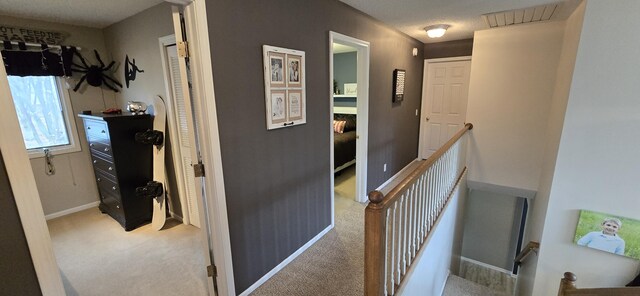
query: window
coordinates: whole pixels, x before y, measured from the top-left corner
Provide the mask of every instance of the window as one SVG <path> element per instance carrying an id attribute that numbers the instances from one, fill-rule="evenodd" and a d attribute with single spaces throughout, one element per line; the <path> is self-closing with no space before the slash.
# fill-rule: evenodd
<path id="1" fill-rule="evenodd" d="M 49 149 L 52 154 L 59 154 L 80 151 L 76 129 L 67 89 L 61 86 L 61 78 L 50 76 L 7 76 L 25 144 L 31 158 L 44 156 L 43 148 Z"/>

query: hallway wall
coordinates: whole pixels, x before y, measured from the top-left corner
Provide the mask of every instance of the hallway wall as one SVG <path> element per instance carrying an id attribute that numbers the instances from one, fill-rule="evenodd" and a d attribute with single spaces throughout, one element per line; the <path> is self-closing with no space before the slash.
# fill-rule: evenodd
<path id="1" fill-rule="evenodd" d="M 371 43 L 369 125 L 367 189 L 373 190 L 417 157 L 419 118 L 415 113 L 420 107 L 422 84 L 423 44 L 338 1 L 332 0 L 310 1 L 280 0 L 269 1 L 249 0 L 245 1 L 212 0 L 206 1 L 216 98 L 236 291 L 242 292 L 316 235 L 331 224 L 331 191 L 330 137 L 331 133 L 329 63 L 329 30 L 367 41 Z M 263 44 L 306 51 L 306 80 L 307 124 L 267 131 L 265 121 L 265 103 L 262 52 Z M 405 69 L 407 76 L 404 102 L 391 103 L 393 69 Z M 412 48 L 420 49 L 417 57 L 412 56 Z M 382 170 L 386 162 L 387 172 Z"/>
<path id="2" fill-rule="evenodd" d="M 600 287 L 623 286 L 637 275 L 640 265 L 637 260 L 575 245 L 573 239 L 580 209 L 586 209 L 640 220 L 637 184 L 638 169 L 640 165 L 640 156 L 637 152 L 640 142 L 637 127 L 640 123 L 639 74 L 637 59 L 640 37 L 637 33 L 640 21 L 635 12 L 640 11 L 640 2 L 634 0 L 606 1 L 591 1 L 586 1 L 586 9 L 571 83 L 555 169 L 553 176 L 537 268 L 533 295 L 555 295 L 560 277 L 566 270 L 576 273 L 579 287 Z"/>

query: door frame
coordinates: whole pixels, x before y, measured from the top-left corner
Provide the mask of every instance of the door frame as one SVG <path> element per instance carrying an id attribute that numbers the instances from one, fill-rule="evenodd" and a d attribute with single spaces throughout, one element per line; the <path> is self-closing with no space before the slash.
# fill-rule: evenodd
<path id="1" fill-rule="evenodd" d="M 199 125 L 195 128 L 200 154 L 198 158 L 202 160 L 204 167 L 205 174 L 203 178 L 203 198 L 198 206 L 201 222 L 201 229 L 206 230 L 208 234 L 202 243 L 210 245 L 210 255 L 215 265 L 217 277 L 208 282 L 210 287 L 210 293 L 214 293 L 212 287 L 214 281 L 218 295 L 236 295 L 232 259 L 230 235 L 228 220 L 221 151 L 214 85 L 208 24 L 205 0 L 194 0 L 190 4 L 186 5 L 183 10 L 189 44 L 188 48 L 191 61 L 191 68 L 193 88 L 193 99 L 195 114 L 195 120 Z"/>
<path id="2" fill-rule="evenodd" d="M 424 118 L 428 113 L 427 102 L 427 92 L 428 74 L 429 66 L 434 64 L 450 62 L 467 61 L 471 61 L 473 56 L 460 56 L 458 57 L 450 57 L 444 58 L 426 59 L 424 60 L 423 73 L 423 82 L 422 89 L 421 108 L 420 119 L 419 132 L 419 136 L 418 159 L 426 159 L 423 154 L 424 142 L 424 126 L 423 122 Z M 465 116 L 466 119 L 466 113 Z"/>
<path id="3" fill-rule="evenodd" d="M 207 173 L 204 177 L 205 187 L 203 191 L 207 197 L 203 200 L 204 206 L 199 207 L 203 236 L 207 237 L 202 244 L 212 244 L 208 255 L 214 256 L 217 272 L 217 279 L 207 280 L 209 295 L 220 295 L 236 295 L 233 274 L 231 251 L 224 184 L 214 91 L 205 0 L 184 1 L 185 21 L 193 30 L 189 31 L 191 45 L 189 48 L 192 59 L 197 60 L 192 68 L 194 87 L 202 91 L 195 101 L 197 113 L 195 114 L 201 125 L 197 132 L 200 140 L 202 159 Z M 23 141 L 15 141 L 16 138 L 22 138 L 4 67 L 0 67 L 0 107 L 4 110 L 0 122 L 7 130 L 0 134 L 0 148 L 5 156 L 5 163 L 18 211 L 40 287 L 44 296 L 66 296 L 52 244 L 30 162 Z M 203 266 L 203 274 L 207 267 Z"/>
<path id="4" fill-rule="evenodd" d="M 369 85 L 370 49 L 370 43 L 365 41 L 332 31 L 329 31 L 329 88 L 328 86 L 330 113 L 330 164 L 331 184 L 332 225 L 335 225 L 334 200 L 334 190 L 335 182 L 333 177 L 334 173 L 334 144 L 333 119 L 334 113 L 333 108 L 334 104 L 333 99 L 333 81 L 334 77 L 333 70 L 334 66 L 333 53 L 333 43 L 338 43 L 350 46 L 357 50 L 357 111 L 356 133 L 357 137 L 356 156 L 356 195 L 355 200 L 362 203 L 367 202 L 367 171 L 368 149 Z"/>
<path id="5" fill-rule="evenodd" d="M 15 107 L 12 98 L 9 86 L 5 67 L 0 66 L 0 109 L 3 113 L 0 117 L 0 124 L 3 128 L 0 138 L 0 146 L 20 219 L 41 291 L 44 296 L 64 296 L 65 292 L 52 245 L 49 232 L 32 168 L 24 141 L 15 139 L 23 139 Z"/>

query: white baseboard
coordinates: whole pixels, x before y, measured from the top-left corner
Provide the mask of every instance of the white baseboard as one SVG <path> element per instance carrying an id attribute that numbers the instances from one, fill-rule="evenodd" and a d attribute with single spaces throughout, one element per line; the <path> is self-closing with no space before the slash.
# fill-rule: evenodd
<path id="1" fill-rule="evenodd" d="M 386 181 L 375 189 L 378 191 L 380 191 L 381 190 L 392 182 L 405 172 L 409 167 L 417 161 L 418 161 L 422 160 L 419 158 L 417 158 L 408 164 L 402 169 Z"/>
<path id="2" fill-rule="evenodd" d="M 169 213 L 170 217 L 182 223 L 184 223 L 184 221 L 182 217 L 183 216 L 181 216 L 177 214 L 172 211 L 169 211 Z"/>
<path id="3" fill-rule="evenodd" d="M 329 231 L 334 227 L 330 225 L 313 238 L 283 261 L 265 275 L 252 285 L 239 295 L 242 296 L 246 296 L 254 291 L 281 270 L 321 238 Z"/>
<path id="4" fill-rule="evenodd" d="M 84 210 L 96 207 L 98 207 L 98 206 L 100 202 L 99 201 L 95 201 L 95 202 L 90 203 L 76 207 L 61 211 L 46 215 L 44 219 L 49 220 L 56 218 L 64 216 Z"/>
<path id="5" fill-rule="evenodd" d="M 443 296 L 444 294 L 445 288 L 446 290 L 446 285 L 448 278 L 451 274 L 451 270 L 449 268 L 447 271 L 447 277 L 446 275 L 445 280 L 442 286 L 442 287 L 441 291 L 439 295 Z"/>

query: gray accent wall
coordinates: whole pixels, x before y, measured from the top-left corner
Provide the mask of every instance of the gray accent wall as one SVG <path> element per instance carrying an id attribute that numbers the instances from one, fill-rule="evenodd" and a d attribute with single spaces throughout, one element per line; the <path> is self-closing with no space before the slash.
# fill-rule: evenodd
<path id="1" fill-rule="evenodd" d="M 349 52 L 347 53 L 334 54 L 334 80 L 336 80 L 340 94 L 344 94 L 344 83 L 357 83 L 357 52 Z"/>
<path id="2" fill-rule="evenodd" d="M 0 291 L 5 295 L 42 295 L 33 263 L 16 205 L 13 193 L 4 162 L 2 154 L 0 152 L 0 225 L 3 225 L 2 232 L 2 238 L 0 244 L 0 278 L 4 279 L 0 283 Z"/>
<path id="3" fill-rule="evenodd" d="M 424 55 L 425 59 L 430 59 L 451 57 L 464 56 L 471 56 L 473 49 L 473 39 L 465 39 L 461 40 L 457 40 L 442 42 L 432 43 L 428 43 L 424 45 Z"/>
<path id="4" fill-rule="evenodd" d="M 422 83 L 423 44 L 340 2 L 333 0 L 301 1 L 289 0 L 258 1 L 207 0 L 206 4 L 211 46 L 216 99 L 229 222 L 235 284 L 237 293 L 241 293 L 331 224 L 331 192 L 330 135 L 332 123 L 330 117 L 329 32 L 333 31 L 370 42 L 371 52 L 370 71 L 369 128 L 367 188 L 373 190 L 417 157 L 419 122 L 416 112 L 420 107 Z M 262 52 L 263 44 L 306 51 L 306 76 L 307 124 L 266 131 Z M 405 69 L 407 77 L 404 102 L 392 104 L 392 75 L 394 69 Z M 420 49 L 417 58 L 411 55 L 413 47 Z M 382 171 L 386 162 L 387 172 Z"/>

